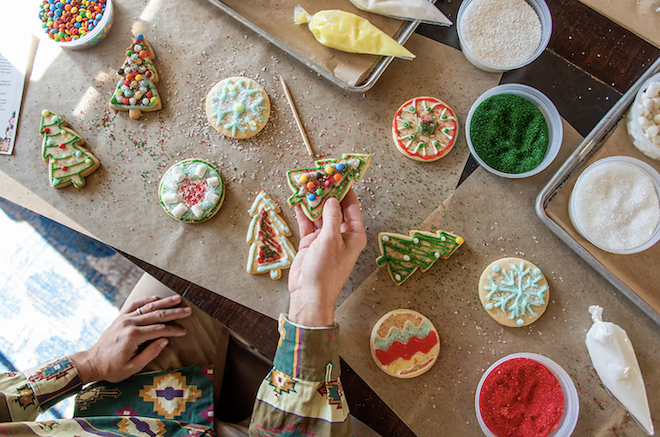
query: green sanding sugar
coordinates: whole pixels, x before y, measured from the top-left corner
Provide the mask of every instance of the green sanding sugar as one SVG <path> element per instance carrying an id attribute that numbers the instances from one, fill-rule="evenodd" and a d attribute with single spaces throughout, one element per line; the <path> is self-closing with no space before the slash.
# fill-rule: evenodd
<path id="1" fill-rule="evenodd" d="M 471 142 L 479 157 L 491 167 L 499 171 L 510 174 L 517 174 L 530 171 L 538 167 L 545 157 L 549 142 L 549 132 L 547 123 L 541 111 L 530 101 L 520 96 L 509 94 L 500 94 L 488 98 L 477 107 L 471 120 L 470 131 Z"/>

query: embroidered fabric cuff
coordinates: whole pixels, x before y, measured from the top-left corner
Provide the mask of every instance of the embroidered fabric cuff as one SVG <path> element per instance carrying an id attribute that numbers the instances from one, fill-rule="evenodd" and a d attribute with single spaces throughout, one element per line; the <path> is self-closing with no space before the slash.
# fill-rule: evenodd
<path id="1" fill-rule="evenodd" d="M 29 384 L 27 384 L 35 397 L 37 405 L 41 411 L 45 411 L 63 399 L 75 394 L 83 387 L 77 371 L 71 360 L 67 357 L 62 357 L 50 361 L 44 364 L 22 372 Z"/>
<path id="2" fill-rule="evenodd" d="M 289 321 L 284 314 L 280 314 L 278 329 L 280 335 L 274 361 L 274 368 L 295 379 L 313 381 L 336 380 L 340 374 L 338 350 L 338 341 L 339 328 L 337 324 L 331 327 L 321 328 L 307 328 Z"/>

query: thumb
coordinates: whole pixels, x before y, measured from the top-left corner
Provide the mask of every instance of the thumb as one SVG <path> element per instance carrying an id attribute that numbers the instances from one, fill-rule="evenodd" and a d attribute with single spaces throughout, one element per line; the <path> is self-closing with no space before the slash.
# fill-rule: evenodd
<path id="1" fill-rule="evenodd" d="M 341 207 L 339 202 L 336 198 L 332 197 L 325 202 L 323 216 L 323 227 L 322 225 L 320 236 L 326 238 L 341 234 L 341 225 L 343 218 Z"/>
<path id="2" fill-rule="evenodd" d="M 168 344 L 168 338 L 161 338 L 155 341 L 154 341 L 148 346 L 139 354 L 132 359 L 130 364 L 132 368 L 131 370 L 133 374 L 140 372 L 144 367 L 157 357 Z"/>

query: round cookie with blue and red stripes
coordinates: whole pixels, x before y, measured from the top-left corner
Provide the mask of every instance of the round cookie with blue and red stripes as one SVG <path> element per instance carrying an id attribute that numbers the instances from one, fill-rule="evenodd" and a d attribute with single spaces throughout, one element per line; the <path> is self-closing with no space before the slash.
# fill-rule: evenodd
<path id="1" fill-rule="evenodd" d="M 407 309 L 397 309 L 387 313 L 375 324 L 372 330 L 370 343 L 372 356 L 378 367 L 386 373 L 397 378 L 412 378 L 423 374 L 433 366 L 439 355 L 441 345 L 438 332 L 430 320 L 418 312 Z"/>

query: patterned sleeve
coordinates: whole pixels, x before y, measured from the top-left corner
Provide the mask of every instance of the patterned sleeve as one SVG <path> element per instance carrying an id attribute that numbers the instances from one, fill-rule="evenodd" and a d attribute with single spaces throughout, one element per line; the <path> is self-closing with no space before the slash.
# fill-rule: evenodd
<path id="1" fill-rule="evenodd" d="M 273 367 L 259 388 L 250 426 L 250 436 L 263 436 L 267 437 L 287 435 L 296 436 L 353 436 L 353 429 L 341 383 L 338 350 L 338 325 L 327 328 L 307 328 L 294 324 L 281 315 L 279 321 L 279 339 Z"/>
<path id="2" fill-rule="evenodd" d="M 59 358 L 23 372 L 0 373 L 0 422 L 17 422 L 34 421 L 38 414 L 48 409 L 66 397 L 76 394 L 82 387 L 80 378 L 72 362 L 67 358 Z"/>

